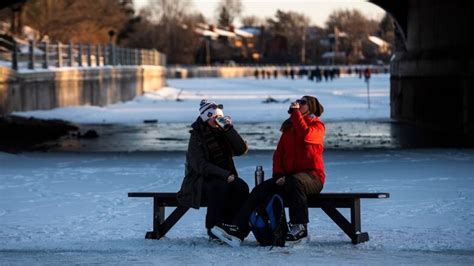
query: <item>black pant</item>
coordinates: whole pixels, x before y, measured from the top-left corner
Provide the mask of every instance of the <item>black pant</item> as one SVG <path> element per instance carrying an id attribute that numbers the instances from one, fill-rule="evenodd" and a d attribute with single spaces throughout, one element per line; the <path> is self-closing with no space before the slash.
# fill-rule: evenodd
<path id="1" fill-rule="evenodd" d="M 261 204 L 265 204 L 274 194 L 280 194 L 289 208 L 289 213 L 290 223 L 295 224 L 305 224 L 309 222 L 308 215 L 307 195 L 320 193 L 322 189 L 322 185 L 318 179 L 309 176 L 309 175 L 303 173 L 292 176 L 285 176 L 285 184 L 282 186 L 277 185 L 275 179 L 270 179 L 265 181 L 261 184 L 253 189 L 248 198 L 248 199 L 239 212 L 234 221 L 241 231 L 242 236 L 245 237 L 250 232 L 249 221 L 250 214 Z"/>
<path id="2" fill-rule="evenodd" d="M 228 183 L 224 180 L 218 179 L 204 180 L 203 185 L 203 200 L 207 201 L 206 228 L 209 229 L 219 223 L 233 223 L 235 216 L 247 199 L 249 194 L 249 188 L 246 182 L 239 178 L 235 178 L 234 182 Z"/>

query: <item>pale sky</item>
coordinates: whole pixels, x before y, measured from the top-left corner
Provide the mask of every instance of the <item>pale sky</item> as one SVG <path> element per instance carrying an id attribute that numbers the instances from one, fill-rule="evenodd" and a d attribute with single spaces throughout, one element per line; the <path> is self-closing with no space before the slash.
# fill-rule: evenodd
<path id="1" fill-rule="evenodd" d="M 324 26 L 325 21 L 331 12 L 338 9 L 356 9 L 363 13 L 366 17 L 373 19 L 381 19 L 385 13 L 385 11 L 371 3 L 361 0 L 241 0 L 243 7 L 243 16 L 254 15 L 262 18 L 273 17 L 277 9 L 285 11 L 294 11 L 302 13 L 308 16 L 313 24 L 320 26 Z M 215 23 L 216 19 L 215 9 L 219 0 L 192 0 L 193 6 L 191 9 L 194 9 L 201 12 L 211 23 Z M 143 7 L 149 0 L 133 0 L 138 7 Z"/>

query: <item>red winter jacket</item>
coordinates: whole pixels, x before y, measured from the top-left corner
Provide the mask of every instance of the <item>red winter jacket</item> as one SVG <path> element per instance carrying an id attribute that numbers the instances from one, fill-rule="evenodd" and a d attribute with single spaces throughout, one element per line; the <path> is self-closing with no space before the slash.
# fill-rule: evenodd
<path id="1" fill-rule="evenodd" d="M 325 176 L 323 160 L 323 144 L 325 131 L 325 127 L 322 121 L 314 115 L 307 115 L 303 116 L 299 110 L 294 110 L 291 115 L 292 126 L 284 130 L 281 136 L 275 152 L 273 156 L 273 177 L 278 177 L 286 175 L 290 175 L 303 172 L 309 173 L 313 176 L 319 177 L 323 186 L 325 181 Z"/>

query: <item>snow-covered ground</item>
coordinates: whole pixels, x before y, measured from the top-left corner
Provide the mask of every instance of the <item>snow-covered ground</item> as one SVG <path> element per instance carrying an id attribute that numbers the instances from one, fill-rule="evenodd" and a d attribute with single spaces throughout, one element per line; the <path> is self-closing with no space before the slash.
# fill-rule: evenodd
<path id="1" fill-rule="evenodd" d="M 289 247 L 272 249 L 257 247 L 253 237 L 249 237 L 239 249 L 207 242 L 204 226 L 205 209 L 189 211 L 164 239 L 158 241 L 144 240 L 144 232 L 151 229 L 151 199 L 127 198 L 127 191 L 176 191 L 181 183 L 185 156 L 183 152 L 114 154 L 35 153 L 16 155 L 0 153 L 0 264 L 40 265 L 89 264 L 120 264 L 125 265 L 146 264 L 171 265 L 192 264 L 235 265 L 354 264 L 358 265 L 383 264 L 474 265 L 474 150 L 408 150 L 334 151 L 325 152 L 327 175 L 326 191 L 347 191 L 391 192 L 391 198 L 362 201 L 362 229 L 370 234 L 370 241 L 354 246 L 341 230 L 320 210 L 311 210 L 309 229 L 311 239 L 309 243 Z M 272 151 L 258 151 L 236 159 L 240 174 L 252 187 L 254 166 L 261 163 L 269 174 Z"/>
<path id="2" fill-rule="evenodd" d="M 390 115 L 389 94 L 389 75 L 385 74 L 373 75 L 370 81 L 370 95 L 371 109 L 367 104 L 367 87 L 364 81 L 355 76 L 344 76 L 331 82 L 312 82 L 305 78 L 292 80 L 282 77 L 275 79 L 257 80 L 253 77 L 225 79 L 218 78 L 182 79 L 167 79 L 168 86 L 157 92 L 145 94 L 125 103 L 119 103 L 104 107 L 90 106 L 57 108 L 52 110 L 24 112 L 19 112 L 14 114 L 25 116 L 33 116 L 39 118 L 56 118 L 83 124 L 94 124 L 111 123 L 132 124 L 141 123 L 145 120 L 157 120 L 161 122 L 184 122 L 189 123 L 197 117 L 200 99 L 207 98 L 224 104 L 224 112 L 232 117 L 236 123 L 257 122 L 269 122 L 282 121 L 288 117 L 287 111 L 290 101 L 294 101 L 304 95 L 312 95 L 317 97 L 326 109 L 322 117 L 325 121 L 342 120 L 388 120 Z M 281 102 L 267 104 L 263 103 L 269 96 Z M 176 101 L 179 97 L 183 101 Z"/>

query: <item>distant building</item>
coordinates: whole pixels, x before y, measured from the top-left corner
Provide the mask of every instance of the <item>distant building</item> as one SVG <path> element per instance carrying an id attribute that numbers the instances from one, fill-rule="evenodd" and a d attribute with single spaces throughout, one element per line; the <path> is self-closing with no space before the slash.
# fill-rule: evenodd
<path id="1" fill-rule="evenodd" d="M 379 37 L 375 36 L 368 36 L 369 41 L 373 43 L 378 47 L 378 51 L 383 54 L 390 54 L 391 52 L 391 47 L 390 43 L 387 42 Z"/>
<path id="2" fill-rule="evenodd" d="M 219 63 L 223 64 L 234 63 L 241 63 L 254 62 L 256 57 L 257 61 L 260 57 L 254 55 L 256 47 L 255 41 L 256 35 L 244 30 L 232 28 L 226 29 L 219 28 L 212 25 L 210 25 L 199 23 L 194 31 L 201 36 L 200 46 L 197 52 L 195 60 L 197 64 L 210 64 Z"/>
<path id="3" fill-rule="evenodd" d="M 321 57 L 322 58 L 327 61 L 324 63 L 328 64 L 332 64 L 330 63 L 337 61 L 341 61 L 345 60 L 346 56 L 346 53 L 344 52 L 338 52 L 330 51 L 328 52 L 324 52 Z"/>

